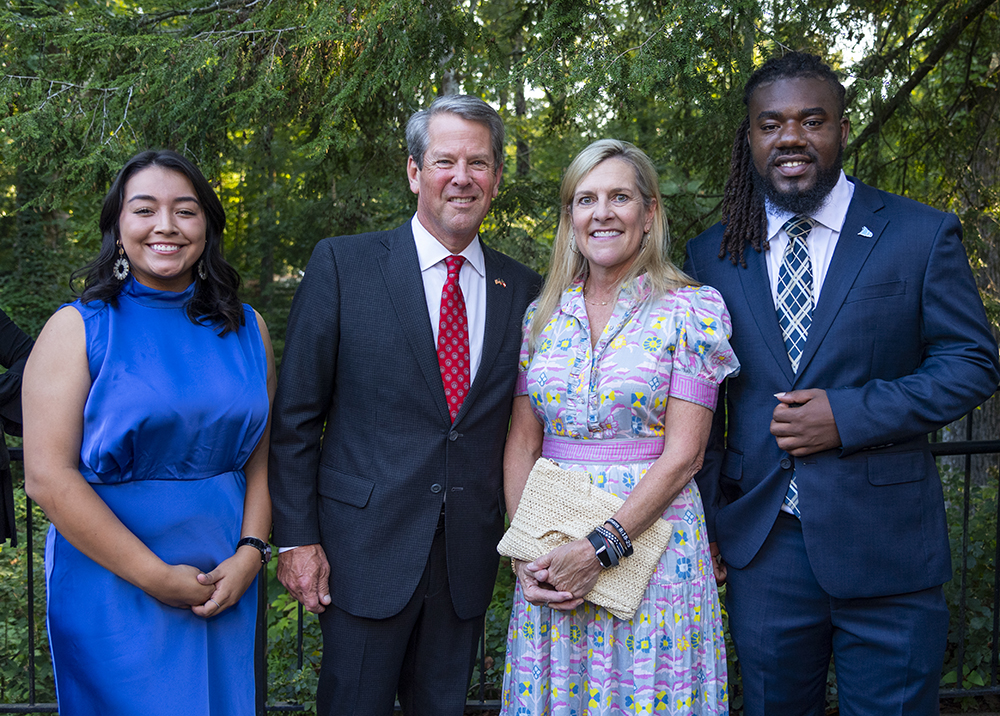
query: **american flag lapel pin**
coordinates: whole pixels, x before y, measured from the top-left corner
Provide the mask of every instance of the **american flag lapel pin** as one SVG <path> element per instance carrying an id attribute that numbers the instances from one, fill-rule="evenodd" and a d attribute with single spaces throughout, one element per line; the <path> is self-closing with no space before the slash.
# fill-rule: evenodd
<path id="1" fill-rule="evenodd" d="M 506 284 L 504 280 L 499 278 L 496 278 L 494 283 L 503 287 L 506 288 Z"/>

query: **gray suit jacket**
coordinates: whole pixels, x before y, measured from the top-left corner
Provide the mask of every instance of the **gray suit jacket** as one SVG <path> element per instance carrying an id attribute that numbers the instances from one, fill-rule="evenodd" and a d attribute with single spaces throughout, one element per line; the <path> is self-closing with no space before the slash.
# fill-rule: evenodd
<path id="1" fill-rule="evenodd" d="M 398 613 L 410 599 L 425 567 L 443 501 L 447 500 L 446 531 L 448 570 L 455 611 L 464 620 L 484 613 L 490 601 L 498 560 L 495 548 L 503 529 L 502 459 L 516 377 L 523 313 L 540 288 L 540 277 L 525 266 L 484 246 L 487 290 L 486 322 L 481 364 L 454 426 L 447 407 L 410 223 L 391 231 L 325 239 L 316 246 L 293 302 L 273 412 L 269 482 L 273 499 L 275 543 L 281 546 L 321 543 L 331 564 L 330 593 L 335 605 L 356 616 L 381 619 Z"/>

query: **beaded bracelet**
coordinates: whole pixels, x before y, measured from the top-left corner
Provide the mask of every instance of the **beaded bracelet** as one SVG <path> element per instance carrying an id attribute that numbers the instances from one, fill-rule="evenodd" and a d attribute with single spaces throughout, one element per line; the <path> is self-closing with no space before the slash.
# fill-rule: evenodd
<path id="1" fill-rule="evenodd" d="M 624 542 L 625 548 L 625 552 L 624 556 L 631 556 L 634 552 L 633 545 L 629 536 L 623 526 L 613 517 L 606 520 L 606 524 L 610 524 L 619 534 Z"/>

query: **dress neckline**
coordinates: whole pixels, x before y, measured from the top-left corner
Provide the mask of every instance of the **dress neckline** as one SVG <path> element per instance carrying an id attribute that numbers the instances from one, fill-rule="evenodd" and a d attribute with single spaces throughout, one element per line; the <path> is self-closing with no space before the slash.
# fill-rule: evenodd
<path id="1" fill-rule="evenodd" d="M 148 287 L 131 277 L 122 287 L 121 295 L 140 305 L 155 308 L 183 308 L 194 297 L 195 285 L 193 281 L 188 288 L 181 292 L 164 291 Z"/>

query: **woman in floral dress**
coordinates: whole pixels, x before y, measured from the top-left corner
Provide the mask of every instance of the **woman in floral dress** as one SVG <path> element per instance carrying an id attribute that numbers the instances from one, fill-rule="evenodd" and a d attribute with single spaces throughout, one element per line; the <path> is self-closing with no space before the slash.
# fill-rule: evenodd
<path id="1" fill-rule="evenodd" d="M 509 631 L 502 714 L 508 715 L 719 714 L 728 712 L 726 660 L 718 596 L 700 495 L 693 477 L 702 463 L 720 383 L 739 368 L 728 342 L 731 321 L 717 291 L 696 284 L 667 259 L 667 231 L 655 169 L 646 155 L 629 143 L 602 139 L 583 150 L 568 167 L 561 189 L 562 213 L 545 290 L 526 315 L 520 374 L 505 458 L 505 490 L 509 514 L 514 515 L 530 469 L 540 455 L 567 469 L 589 471 L 593 483 L 626 501 L 604 529 L 622 544 L 639 535 L 661 516 L 673 525 L 673 534 L 633 619 L 627 622 L 584 600 L 604 566 L 595 544 L 614 551 L 613 538 L 571 541 L 531 563 L 513 562 L 517 582 Z"/>

